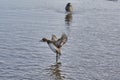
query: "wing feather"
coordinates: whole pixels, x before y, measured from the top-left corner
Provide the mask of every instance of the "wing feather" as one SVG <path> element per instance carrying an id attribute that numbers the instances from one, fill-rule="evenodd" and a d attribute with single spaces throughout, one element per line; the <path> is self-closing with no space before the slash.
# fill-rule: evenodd
<path id="1" fill-rule="evenodd" d="M 54 35 L 53 34 L 51 40 L 53 41 L 57 41 L 58 40 L 56 36 Z"/>
<path id="2" fill-rule="evenodd" d="M 59 48 L 63 46 L 67 41 L 67 36 L 64 32 L 61 37 L 61 38 L 58 39 L 55 44 L 58 46 L 56 47 L 60 47 Z"/>

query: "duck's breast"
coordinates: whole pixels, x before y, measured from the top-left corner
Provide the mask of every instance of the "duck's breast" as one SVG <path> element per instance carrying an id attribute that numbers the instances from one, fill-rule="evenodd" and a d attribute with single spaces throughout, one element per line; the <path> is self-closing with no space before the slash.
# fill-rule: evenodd
<path id="1" fill-rule="evenodd" d="M 59 49 L 52 43 L 50 43 L 48 44 L 51 50 L 56 53 L 56 49 L 57 50 Z"/>

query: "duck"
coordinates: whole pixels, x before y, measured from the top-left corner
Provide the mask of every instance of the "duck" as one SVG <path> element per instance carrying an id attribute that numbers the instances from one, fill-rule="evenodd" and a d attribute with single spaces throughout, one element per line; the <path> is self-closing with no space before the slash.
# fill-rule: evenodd
<path id="1" fill-rule="evenodd" d="M 61 53 L 61 47 L 67 42 L 67 38 L 68 39 L 66 34 L 64 33 L 63 33 L 60 38 L 58 38 L 54 35 L 53 34 L 51 40 L 46 38 L 43 38 L 39 41 L 44 42 L 46 42 L 51 50 L 55 53 L 56 53 L 56 62 L 57 64 L 59 57 L 60 59 Z"/>
<path id="2" fill-rule="evenodd" d="M 66 12 L 72 12 L 73 11 L 73 7 L 72 7 L 71 3 L 67 3 L 65 8 Z"/>

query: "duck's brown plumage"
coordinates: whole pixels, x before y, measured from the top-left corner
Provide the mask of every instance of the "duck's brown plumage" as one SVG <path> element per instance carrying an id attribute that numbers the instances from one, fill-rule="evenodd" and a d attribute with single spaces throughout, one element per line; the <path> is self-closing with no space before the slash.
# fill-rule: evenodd
<path id="1" fill-rule="evenodd" d="M 73 11 L 73 7 L 72 7 L 71 3 L 67 3 L 66 7 L 65 8 L 66 11 L 68 12 L 72 12 Z"/>

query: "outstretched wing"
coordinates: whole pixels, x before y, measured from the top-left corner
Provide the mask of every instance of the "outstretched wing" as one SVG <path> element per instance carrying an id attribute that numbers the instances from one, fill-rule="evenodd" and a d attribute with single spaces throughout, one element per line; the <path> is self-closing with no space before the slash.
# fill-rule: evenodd
<path id="1" fill-rule="evenodd" d="M 53 34 L 51 40 L 53 41 L 57 41 L 58 40 L 56 36 L 54 35 Z"/>
<path id="2" fill-rule="evenodd" d="M 56 42 L 57 47 L 59 47 L 59 48 L 63 46 L 67 41 L 67 36 L 64 32 L 61 37 L 62 38 L 59 38 Z"/>

